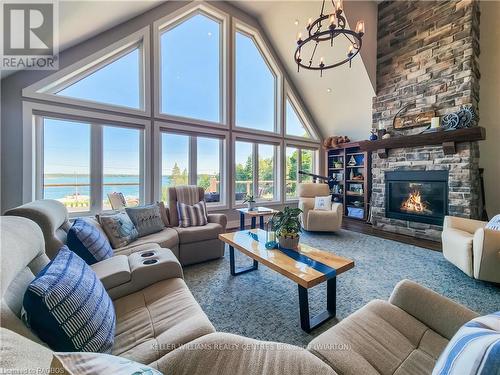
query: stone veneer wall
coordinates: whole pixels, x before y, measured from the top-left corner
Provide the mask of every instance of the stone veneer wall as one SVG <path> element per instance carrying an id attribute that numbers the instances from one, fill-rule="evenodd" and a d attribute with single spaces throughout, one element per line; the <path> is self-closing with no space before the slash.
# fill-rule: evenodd
<path id="1" fill-rule="evenodd" d="M 455 1 L 386 1 L 378 5 L 377 95 L 373 101 L 373 126 L 383 123 L 390 132 L 393 118 L 402 106 L 410 104 L 407 114 L 423 112 L 433 109 L 440 116 L 457 110 L 462 104 L 472 104 L 477 110 L 479 99 L 479 4 L 473 0 Z M 474 218 L 479 216 L 479 150 L 477 142 L 457 144 L 457 154 L 445 156 L 441 146 L 430 146 L 389 150 L 388 159 L 380 159 L 374 151 L 372 155 L 372 224 L 385 230 L 430 239 L 440 239 L 441 226 L 385 218 L 385 171 L 404 170 L 449 170 L 449 215 Z"/>

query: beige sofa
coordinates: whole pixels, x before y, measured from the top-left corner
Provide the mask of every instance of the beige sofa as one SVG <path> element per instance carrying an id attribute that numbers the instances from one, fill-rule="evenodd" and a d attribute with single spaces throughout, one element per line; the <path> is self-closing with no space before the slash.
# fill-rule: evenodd
<path id="1" fill-rule="evenodd" d="M 469 276 L 480 280 L 500 283 L 500 231 L 492 230 L 485 228 L 487 222 L 457 217 L 446 216 L 443 225 L 442 240 L 443 256 L 449 261 Z"/>
<path id="2" fill-rule="evenodd" d="M 204 199 L 204 189 L 195 187 L 197 194 L 195 203 L 185 192 L 192 189 L 186 185 L 169 189 L 169 206 L 176 208 L 171 210 L 166 208 L 170 226 L 156 233 L 141 237 L 124 247 L 114 249 L 114 255 L 128 255 L 153 247 L 169 248 L 184 266 L 222 257 L 224 253 L 224 243 L 218 239 L 218 235 L 225 232 L 228 218 L 222 214 L 208 214 L 208 224 L 204 226 L 185 228 L 178 227 L 178 221 L 176 205 L 177 197 L 186 198 L 180 201 L 189 204 L 193 204 Z M 54 200 L 39 200 L 8 210 L 5 215 L 25 217 L 34 221 L 40 226 L 44 235 L 46 250 L 49 258 L 53 258 L 62 245 L 66 243 L 67 232 L 71 226 L 68 217 L 68 212 L 62 203 Z M 102 230 L 98 222 L 92 218 L 86 219 L 101 230 Z"/>
<path id="3" fill-rule="evenodd" d="M 343 207 L 341 203 L 332 203 L 331 210 L 327 211 L 323 210 L 314 210 L 315 202 L 315 197 L 320 196 L 326 196 L 331 194 L 327 184 L 319 183 L 302 183 L 298 185 L 299 207 L 303 212 L 301 215 L 301 220 L 303 228 L 308 231 L 317 231 L 334 232 L 340 230 L 342 224 L 343 212 Z"/>
<path id="4" fill-rule="evenodd" d="M 142 285 L 129 281 L 126 288 L 110 293 L 116 313 L 116 333 L 112 354 L 156 368 L 166 374 L 225 374 L 229 375 L 248 374 L 278 374 L 282 373 L 334 375 L 334 371 L 318 358 L 304 349 L 291 346 L 283 349 L 279 343 L 268 343 L 239 336 L 215 332 L 214 328 L 191 294 L 183 280 L 181 266 L 170 250 L 156 248 L 157 256 L 151 256 L 159 261 L 152 265 L 142 265 L 141 280 Z M 21 308 L 25 290 L 34 277 L 49 261 L 44 251 L 44 239 L 41 230 L 33 221 L 19 217 L 0 217 L 0 256 L 2 260 L 0 271 L 1 291 L 0 309 L 0 373 L 62 373 L 60 367 L 49 372 L 53 353 L 21 320 Z M 107 259 L 108 281 L 117 277 L 116 263 L 120 257 Z M 132 260 L 130 274 L 136 272 L 141 265 Z M 108 373 L 101 368 L 95 374 Z M 140 252 L 132 255 L 140 258 Z"/>

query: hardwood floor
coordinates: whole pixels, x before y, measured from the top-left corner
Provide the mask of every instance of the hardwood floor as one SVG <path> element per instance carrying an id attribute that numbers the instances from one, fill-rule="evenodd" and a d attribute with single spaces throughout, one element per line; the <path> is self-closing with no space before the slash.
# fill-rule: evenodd
<path id="1" fill-rule="evenodd" d="M 344 229 L 362 233 L 379 237 L 404 243 L 425 248 L 436 251 L 442 251 L 441 242 L 436 241 L 417 238 L 405 235 L 388 232 L 375 228 L 371 224 L 361 221 L 344 217 L 342 226 Z"/>

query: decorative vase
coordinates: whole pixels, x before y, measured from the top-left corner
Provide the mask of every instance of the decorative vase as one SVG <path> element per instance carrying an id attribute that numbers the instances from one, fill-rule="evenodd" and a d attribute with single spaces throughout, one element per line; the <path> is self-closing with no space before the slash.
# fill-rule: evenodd
<path id="1" fill-rule="evenodd" d="M 255 203 L 257 202 L 247 202 L 249 212 L 250 211 L 256 210 L 255 209 Z"/>
<path id="2" fill-rule="evenodd" d="M 299 240 L 299 235 L 298 235 L 294 237 L 288 236 L 278 236 L 278 240 L 280 247 L 288 249 L 298 250 Z"/>
<path id="3" fill-rule="evenodd" d="M 377 132 L 376 129 L 372 129 L 371 132 L 371 136 L 370 134 L 369 140 L 372 141 L 378 140 Z"/>

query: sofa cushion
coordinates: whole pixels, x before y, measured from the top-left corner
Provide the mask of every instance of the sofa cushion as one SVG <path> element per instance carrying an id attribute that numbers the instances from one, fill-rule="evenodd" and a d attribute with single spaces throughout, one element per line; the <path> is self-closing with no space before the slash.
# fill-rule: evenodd
<path id="1" fill-rule="evenodd" d="M 75 353 L 59 352 L 54 354 L 51 366 L 54 374 L 77 375 L 91 375 L 104 374 L 127 375 L 162 375 L 159 371 L 146 365 L 112 355 L 97 353 L 91 353 L 77 352 Z"/>
<path id="2" fill-rule="evenodd" d="M 142 290 L 115 300 L 114 302 L 117 319 L 115 342 L 112 353 L 144 364 L 149 364 L 179 346 L 206 334 L 214 332 L 214 328 L 190 292 L 183 280 L 179 278 L 173 278 L 156 283 Z"/>
<path id="3" fill-rule="evenodd" d="M 96 215 L 98 221 L 107 235 L 114 249 L 128 245 L 138 237 L 138 232 L 133 223 L 125 212 L 121 212 L 111 215 Z"/>
<path id="4" fill-rule="evenodd" d="M 500 310 L 498 312 L 485 316 L 475 318 L 459 329 L 457 333 L 453 336 L 448 345 L 441 355 L 432 373 L 434 375 L 458 375 L 465 374 L 472 375 L 476 374 L 479 375 L 498 374 L 500 370 Z"/>
<path id="5" fill-rule="evenodd" d="M 48 348 L 37 343 L 19 334 L 4 328 L 0 326 L 0 372 L 3 374 L 49 374 L 50 365 L 52 357 L 52 351 Z"/>
<path id="6" fill-rule="evenodd" d="M 82 219 L 77 218 L 68 232 L 67 239 L 67 246 L 86 262 L 87 264 L 91 265 L 97 262 L 104 260 L 113 256 L 113 251 L 110 243 L 108 239 L 97 227 Z"/>
<path id="7" fill-rule="evenodd" d="M 163 248 L 170 248 L 168 249 L 176 248 L 179 242 L 177 231 L 172 228 L 164 228 L 162 231 L 142 237 L 123 247 L 115 250 L 115 254 L 119 254 L 128 255 L 134 252 L 140 251 L 137 249 L 139 245 L 141 250 L 146 250 L 147 244 L 156 244 Z"/>
<path id="8" fill-rule="evenodd" d="M 25 310 L 24 318 L 30 328 L 45 342 L 53 349 L 59 351 L 81 351 L 108 352 L 112 348 L 115 329 L 115 314 L 112 302 L 102 284 L 95 273 L 81 258 L 64 246 L 59 251 L 57 255 L 35 278 L 28 287 L 24 295 L 23 306 Z"/>
<path id="9" fill-rule="evenodd" d="M 183 228 L 179 227 L 173 228 L 177 231 L 179 238 L 179 244 L 197 242 L 214 239 L 217 239 L 219 234 L 223 233 L 223 227 L 219 224 L 213 223 L 209 223 L 203 226 Z"/>
<path id="10" fill-rule="evenodd" d="M 304 349 L 291 345 L 281 343 L 260 341 L 249 338 L 227 333 L 218 332 L 206 335 L 162 357 L 157 363 L 158 369 L 166 374 L 177 375 L 270 375 L 284 374 L 305 375 L 311 374 L 320 375 L 332 375 L 336 374 L 330 367 Z"/>
<path id="11" fill-rule="evenodd" d="M 126 208 L 126 212 L 130 218 L 136 228 L 138 232 L 138 236 L 141 237 L 154 233 L 161 231 L 165 226 L 161 216 L 160 207 L 158 203 L 148 205 L 135 207 Z"/>
<path id="12" fill-rule="evenodd" d="M 181 202 L 177 202 L 178 215 L 179 221 L 179 227 L 184 227 L 182 228 L 197 226 L 203 226 L 207 224 L 207 215 L 206 204 L 203 200 L 193 205 L 189 205 Z"/>
<path id="13" fill-rule="evenodd" d="M 310 342 L 308 349 L 326 362 L 336 371 L 342 374 L 393 374 L 397 371 L 401 374 L 409 373 L 406 369 L 411 368 L 414 374 L 429 374 L 432 370 L 437 357 L 447 341 L 422 323 L 399 308 L 386 301 L 374 300 Z"/>

